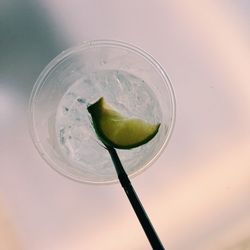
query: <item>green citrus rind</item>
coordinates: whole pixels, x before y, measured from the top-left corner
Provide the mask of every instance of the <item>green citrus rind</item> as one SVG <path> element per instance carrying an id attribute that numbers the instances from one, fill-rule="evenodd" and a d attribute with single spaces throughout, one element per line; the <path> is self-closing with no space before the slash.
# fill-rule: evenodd
<path id="1" fill-rule="evenodd" d="M 106 146 L 110 146 L 119 149 L 129 149 L 137 147 L 142 145 L 148 142 L 155 137 L 160 127 L 160 123 L 156 124 L 151 124 L 144 121 L 140 119 L 134 118 L 129 118 L 125 117 L 110 106 L 106 102 L 102 96 L 101 98 L 94 103 L 88 106 L 88 111 L 92 118 L 94 128 L 96 133 L 99 138 Z"/>

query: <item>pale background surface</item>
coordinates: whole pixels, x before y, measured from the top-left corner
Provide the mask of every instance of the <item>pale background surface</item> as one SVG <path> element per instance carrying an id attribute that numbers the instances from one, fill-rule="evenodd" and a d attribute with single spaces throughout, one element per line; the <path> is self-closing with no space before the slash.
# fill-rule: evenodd
<path id="1" fill-rule="evenodd" d="M 52 58 L 65 49 L 86 40 L 95 39 L 115 39 L 131 43 L 144 49 L 154 56 L 166 69 L 173 83 L 177 101 L 177 118 L 174 133 L 165 152 L 151 168 L 132 181 L 161 239 L 169 250 L 250 250 L 250 63 L 250 2 L 246 0 L 232 1 L 195 0 L 191 1 L 141 0 L 132 1 L 64 0 L 1 0 L 0 5 L 0 200 L 0 250 L 80 250 L 84 249 L 123 250 L 144 250 L 150 247 L 125 195 L 119 185 L 92 186 L 76 183 L 56 173 L 42 160 L 34 148 L 28 133 L 27 116 L 28 99 L 35 80 L 40 72 Z"/>

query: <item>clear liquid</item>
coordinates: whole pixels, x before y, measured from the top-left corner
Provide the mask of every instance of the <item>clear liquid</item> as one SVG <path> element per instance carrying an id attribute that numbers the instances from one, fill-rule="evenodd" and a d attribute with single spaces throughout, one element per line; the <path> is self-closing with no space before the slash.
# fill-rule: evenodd
<path id="1" fill-rule="evenodd" d="M 107 102 L 122 114 L 129 117 L 137 117 L 152 123 L 156 123 L 161 122 L 162 114 L 157 100 L 154 94 L 147 84 L 141 79 L 124 71 L 112 70 L 106 70 L 92 73 L 84 76 L 76 81 L 63 96 L 58 106 L 55 125 L 57 141 L 60 150 L 65 159 L 70 162 L 72 172 L 83 175 L 86 180 L 91 182 L 110 181 L 116 179 L 116 173 L 110 157 L 107 151 L 97 137 L 91 123 L 91 118 L 87 110 L 87 106 L 103 96 Z M 145 145 L 129 150 L 117 150 L 126 171 L 130 175 L 143 167 L 159 149 L 157 146 L 160 136 L 160 131 L 155 138 Z M 160 130 L 164 130 L 163 124 Z"/>

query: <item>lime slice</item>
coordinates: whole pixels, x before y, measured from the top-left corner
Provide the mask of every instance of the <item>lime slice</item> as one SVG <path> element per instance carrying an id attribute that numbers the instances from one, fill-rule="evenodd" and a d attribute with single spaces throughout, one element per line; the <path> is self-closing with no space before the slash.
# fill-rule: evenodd
<path id="1" fill-rule="evenodd" d="M 102 96 L 98 101 L 91 105 L 87 108 L 92 117 L 93 125 L 97 135 L 102 142 L 106 145 L 111 146 L 115 148 L 122 149 L 130 149 L 144 144 L 151 140 L 157 133 L 160 127 L 160 123 L 156 124 L 151 124 L 144 121 L 140 119 L 134 118 L 129 118 L 125 117 L 110 106 L 106 102 Z"/>

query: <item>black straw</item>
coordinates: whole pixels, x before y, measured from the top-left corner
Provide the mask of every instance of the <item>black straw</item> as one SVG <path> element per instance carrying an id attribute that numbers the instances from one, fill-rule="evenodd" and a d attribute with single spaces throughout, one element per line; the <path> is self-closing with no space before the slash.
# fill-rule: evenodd
<path id="1" fill-rule="evenodd" d="M 108 150 L 113 162 L 120 182 L 132 206 L 137 216 L 138 220 L 139 220 L 146 235 L 151 245 L 154 250 L 164 250 L 164 248 L 147 215 L 134 189 L 122 165 L 118 155 L 116 151 L 113 147 L 106 146 L 107 150 Z"/>

